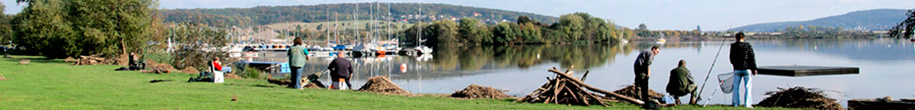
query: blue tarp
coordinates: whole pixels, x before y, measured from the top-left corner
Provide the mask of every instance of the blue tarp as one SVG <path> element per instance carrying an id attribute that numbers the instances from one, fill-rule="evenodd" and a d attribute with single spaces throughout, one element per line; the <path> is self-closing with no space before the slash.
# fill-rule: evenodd
<path id="1" fill-rule="evenodd" d="M 338 45 L 332 48 L 335 50 L 345 50 L 346 49 L 345 45 Z"/>
<path id="2" fill-rule="evenodd" d="M 279 73 L 291 73 L 289 65 L 289 63 L 283 63 L 280 67 L 281 69 Z"/>

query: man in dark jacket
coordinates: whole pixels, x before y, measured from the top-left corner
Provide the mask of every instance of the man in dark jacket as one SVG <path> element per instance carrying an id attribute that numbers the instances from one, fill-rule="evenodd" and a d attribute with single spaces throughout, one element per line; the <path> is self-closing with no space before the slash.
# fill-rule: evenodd
<path id="1" fill-rule="evenodd" d="M 734 107 L 738 107 L 741 101 L 739 95 L 740 97 L 739 89 L 741 81 L 745 82 L 744 88 L 746 88 L 743 102 L 745 103 L 745 107 L 752 108 L 752 104 L 751 103 L 752 99 L 751 95 L 752 87 L 751 83 L 752 79 L 750 73 L 754 76 L 758 73 L 756 64 L 755 55 L 751 45 L 745 42 L 745 38 L 744 33 L 740 32 L 735 35 L 737 42 L 731 44 L 730 57 L 730 61 L 733 66 L 734 72 L 734 80 L 732 98 L 732 103 Z"/>
<path id="2" fill-rule="evenodd" d="M 331 72 L 332 83 L 333 82 L 343 83 L 344 82 L 339 82 L 340 79 L 343 79 L 349 89 L 352 89 L 352 86 L 350 82 L 351 74 L 352 76 L 353 70 L 350 61 L 344 58 L 343 52 L 342 51 L 337 53 L 338 57 L 333 60 L 328 66 L 328 68 Z"/>
<path id="3" fill-rule="evenodd" d="M 690 95 L 689 104 L 696 104 L 697 95 L 695 89 L 696 91 L 697 86 L 694 82 L 694 80 L 689 70 L 685 66 L 685 60 L 680 60 L 677 68 L 671 70 L 670 75 L 669 82 L 665 90 L 672 95 L 676 100 L 675 104 L 680 105 L 681 100 L 678 98 L 686 95 Z"/>
<path id="4" fill-rule="evenodd" d="M 638 94 L 638 98 L 642 100 L 647 104 L 648 104 L 650 98 L 648 92 L 649 88 L 648 87 L 648 81 L 650 74 L 649 64 L 650 66 L 655 56 L 659 53 L 659 49 L 657 46 L 653 46 L 650 50 L 651 51 L 644 51 L 640 53 L 635 61 L 634 66 L 635 77 L 635 81 L 634 85 L 639 92 Z"/>

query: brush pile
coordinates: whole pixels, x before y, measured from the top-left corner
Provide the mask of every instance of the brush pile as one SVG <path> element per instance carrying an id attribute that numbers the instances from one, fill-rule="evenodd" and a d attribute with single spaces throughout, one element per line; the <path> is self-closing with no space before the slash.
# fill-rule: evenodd
<path id="1" fill-rule="evenodd" d="M 389 78 L 385 76 L 376 76 L 368 79 L 368 80 L 358 91 L 386 94 L 397 94 L 401 95 L 410 94 L 409 92 L 403 89 L 389 80 Z"/>
<path id="2" fill-rule="evenodd" d="M 613 105 L 603 102 L 607 101 L 601 97 L 601 95 L 589 92 L 589 90 L 595 92 L 602 93 L 610 97 L 616 97 L 635 104 L 643 104 L 643 102 L 630 97 L 610 92 L 596 88 L 584 83 L 577 78 L 573 77 L 570 71 L 575 66 L 571 66 L 566 72 L 561 72 L 554 67 L 547 71 L 557 74 L 557 76 L 553 78 L 547 78 L 548 82 L 530 94 L 515 101 L 516 102 L 541 103 L 548 103 L 572 105 L 580 105 L 587 106 L 594 105 L 611 106 Z M 582 80 L 586 77 L 589 72 L 586 72 L 583 77 Z"/>
<path id="3" fill-rule="evenodd" d="M 80 55 L 78 60 L 72 65 L 95 65 L 106 64 L 110 64 L 111 62 L 106 60 L 106 58 L 99 57 L 102 55 L 100 54 L 94 54 L 96 55 L 84 56 Z"/>
<path id="4" fill-rule="evenodd" d="M 464 98 L 471 98 L 469 99 L 478 98 L 483 98 L 500 99 L 509 98 L 510 96 L 506 94 L 501 90 L 495 89 L 491 87 L 487 87 L 481 86 L 474 84 L 472 84 L 460 91 L 454 92 L 456 93 L 451 94 L 451 97 Z"/>
<path id="5" fill-rule="evenodd" d="M 614 91 L 614 93 L 615 93 L 631 97 L 638 97 L 638 94 L 639 92 L 634 85 L 629 85 L 621 89 Z M 662 97 L 665 95 L 655 92 L 657 91 L 651 90 L 649 89 L 648 93 L 651 98 L 657 98 Z"/>
<path id="6" fill-rule="evenodd" d="M 23 65 L 28 64 L 30 63 L 30 59 L 20 59 L 19 62 L 19 64 Z"/>
<path id="7" fill-rule="evenodd" d="M 268 79 L 269 84 L 270 83 L 279 85 L 284 86 L 288 86 L 293 84 L 292 82 L 287 79 Z M 322 83 L 319 81 L 316 80 L 303 86 L 303 88 L 326 88 L 326 86 Z M 308 81 L 306 79 L 302 79 L 302 84 L 303 84 Z"/>
<path id="8" fill-rule="evenodd" d="M 183 68 L 185 69 L 179 70 L 183 73 L 194 74 L 199 74 L 199 72 L 195 67 L 189 66 L 187 67 Z"/>
<path id="9" fill-rule="evenodd" d="M 226 73 L 224 77 L 227 79 L 244 79 L 234 73 Z"/>
<path id="10" fill-rule="evenodd" d="M 800 108 L 808 108 L 824 110 L 838 110 L 843 109 L 841 105 L 834 99 L 829 98 L 825 96 L 821 90 L 813 88 L 806 88 L 798 86 L 799 87 L 795 87 L 787 89 L 781 88 L 777 88 L 781 91 L 770 91 L 765 94 L 771 96 L 764 99 L 756 106 L 769 107 L 777 107 Z"/>
<path id="11" fill-rule="evenodd" d="M 146 68 L 146 70 L 141 70 L 141 72 L 146 73 L 158 73 L 156 74 L 163 73 L 169 73 L 173 71 L 179 71 L 173 67 L 173 66 L 166 63 L 160 63 L 156 62 L 153 60 L 146 60 L 146 62 L 148 65 Z M 197 74 L 195 73 L 189 73 L 192 74 Z"/>

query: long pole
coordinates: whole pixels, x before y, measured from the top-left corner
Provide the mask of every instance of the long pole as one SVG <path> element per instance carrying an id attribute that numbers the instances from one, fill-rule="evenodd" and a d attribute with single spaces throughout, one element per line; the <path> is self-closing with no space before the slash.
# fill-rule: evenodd
<path id="1" fill-rule="evenodd" d="M 708 71 L 702 86 L 698 94 L 700 97 L 703 92 L 708 80 L 710 76 L 710 74 L 716 63 L 722 49 L 725 44 L 722 44 L 719 48 L 718 52 L 717 52 L 715 57 L 711 65 L 709 70 Z M 722 43 L 723 42 L 727 39 L 722 39 Z M 730 26 L 729 29 L 730 31 Z"/>
<path id="2" fill-rule="evenodd" d="M 420 22 L 416 23 L 418 25 L 417 38 L 417 46 L 421 46 L 419 45 L 423 42 L 422 41 L 421 35 L 423 34 L 422 29 L 422 24 L 421 26 L 422 20 L 422 3 L 420 3 L 418 19 L 419 21 Z"/>

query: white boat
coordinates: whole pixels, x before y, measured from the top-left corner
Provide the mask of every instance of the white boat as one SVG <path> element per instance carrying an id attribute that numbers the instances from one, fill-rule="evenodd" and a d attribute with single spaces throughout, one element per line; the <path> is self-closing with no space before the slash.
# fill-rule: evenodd
<path id="1" fill-rule="evenodd" d="M 418 46 L 413 48 L 420 54 L 431 54 L 433 50 L 432 48 L 422 45 Z"/>
<path id="2" fill-rule="evenodd" d="M 666 39 L 663 37 L 665 36 L 662 32 L 659 37 L 660 38 L 658 38 L 656 43 L 661 44 L 662 44 L 666 43 Z"/>

